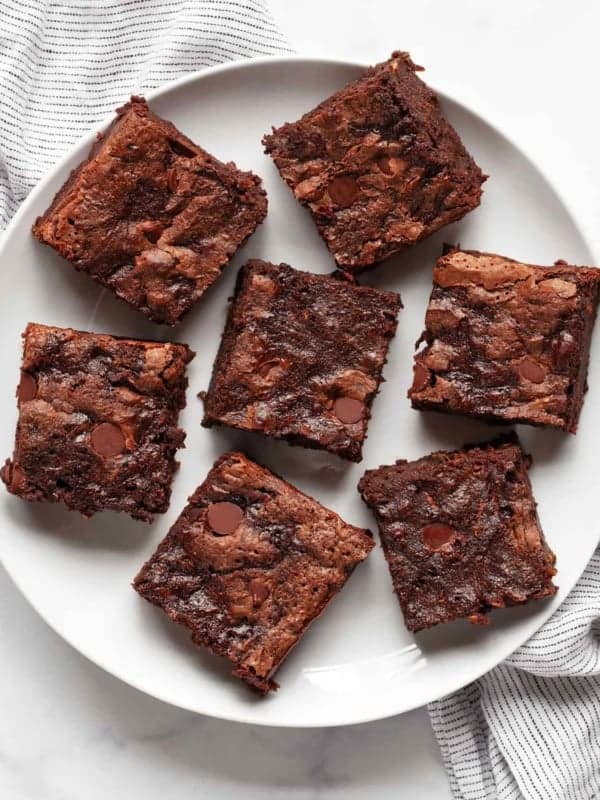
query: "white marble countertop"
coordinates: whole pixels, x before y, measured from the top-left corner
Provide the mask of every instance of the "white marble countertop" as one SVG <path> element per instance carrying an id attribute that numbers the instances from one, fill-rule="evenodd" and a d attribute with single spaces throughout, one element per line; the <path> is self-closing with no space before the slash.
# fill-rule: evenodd
<path id="1" fill-rule="evenodd" d="M 425 711 L 420 710 L 395 719 L 345 729 L 297 731 L 240 726 L 193 715 L 162 704 L 135 691 L 94 667 L 53 634 L 28 606 L 0 568 L 0 633 L 2 641 L 0 672 L 0 797 L 10 800 L 101 800 L 126 797 L 130 800 L 247 799 L 386 798 L 450 798 L 450 794 Z M 504 0 L 503 4 L 469 0 L 413 0 L 413 4 L 391 0 L 301 0 L 272 0 L 275 16 L 298 52 L 372 62 L 386 57 L 394 49 L 410 49 L 416 62 L 427 65 L 427 79 L 496 123 L 535 157 L 562 192 L 588 236 L 600 249 L 600 150 L 597 145 L 598 115 L 595 80 L 600 68 L 600 53 L 596 40 L 600 12 L 594 0 Z"/>

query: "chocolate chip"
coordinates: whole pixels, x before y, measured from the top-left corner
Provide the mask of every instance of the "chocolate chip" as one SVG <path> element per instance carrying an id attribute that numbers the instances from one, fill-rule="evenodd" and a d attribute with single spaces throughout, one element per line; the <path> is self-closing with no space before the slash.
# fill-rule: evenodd
<path id="1" fill-rule="evenodd" d="M 403 160 L 398 158 L 385 156 L 377 159 L 376 164 L 380 171 L 388 176 L 395 175 L 405 170 L 406 164 Z"/>
<path id="2" fill-rule="evenodd" d="M 148 267 L 163 276 L 169 274 L 172 270 L 175 260 L 171 254 L 163 250 L 156 248 L 157 249 L 145 250 L 140 254 L 139 259 L 143 267 Z"/>
<path id="3" fill-rule="evenodd" d="M 252 610 L 249 606 L 242 604 L 238 604 L 234 603 L 229 606 L 229 614 L 234 620 L 238 621 L 245 620 L 250 621 L 250 618 L 254 616 Z"/>
<path id="4" fill-rule="evenodd" d="M 441 523 L 433 523 L 423 527 L 421 534 L 422 540 L 427 547 L 434 550 L 438 549 L 451 542 L 456 536 L 455 531 L 449 525 Z"/>
<path id="5" fill-rule="evenodd" d="M 253 579 L 249 582 L 249 586 L 253 601 L 254 606 L 259 606 L 266 600 L 270 593 L 269 587 L 260 579 Z"/>
<path id="6" fill-rule="evenodd" d="M 20 380 L 17 391 L 17 397 L 19 402 L 25 402 L 34 399 L 37 393 L 37 384 L 35 378 L 30 374 L 24 371 L 21 371 Z"/>
<path id="7" fill-rule="evenodd" d="M 566 331 L 562 331 L 552 342 L 552 350 L 555 364 L 558 366 L 566 365 L 573 354 L 575 353 L 576 347 L 575 339 L 572 334 Z"/>
<path id="8" fill-rule="evenodd" d="M 518 365 L 518 371 L 521 377 L 533 383 L 539 383 L 543 382 L 546 376 L 546 372 L 545 368 L 533 359 L 529 357 L 525 357 Z"/>
<path id="9" fill-rule="evenodd" d="M 171 149 L 175 154 L 185 158 L 194 158 L 197 154 L 190 148 L 189 148 L 181 142 L 177 140 L 173 139 L 169 139 L 168 144 Z"/>
<path id="10" fill-rule="evenodd" d="M 158 241 L 163 231 L 164 227 L 159 221 L 153 220 L 148 220 L 141 223 L 138 227 L 139 232 L 143 234 L 148 241 L 154 244 Z"/>
<path id="11" fill-rule="evenodd" d="M 225 536 L 232 534 L 237 528 L 241 522 L 244 516 L 243 511 L 239 506 L 234 503 L 226 502 L 209 503 L 207 516 L 209 524 L 214 533 Z"/>
<path id="12" fill-rule="evenodd" d="M 414 370 L 413 383 L 411 391 L 417 392 L 426 388 L 429 384 L 430 374 L 429 370 L 421 363 L 416 363 L 414 366 Z"/>
<path id="13" fill-rule="evenodd" d="M 23 490 L 27 482 L 26 476 L 24 471 L 19 465 L 15 464 L 12 467 L 10 478 L 10 489 L 18 493 Z"/>
<path id="14" fill-rule="evenodd" d="M 95 426 L 92 430 L 90 436 L 91 445 L 97 454 L 106 457 L 111 457 L 120 454 L 125 448 L 125 438 L 120 428 L 115 424 L 108 422 L 104 422 Z"/>
<path id="15" fill-rule="evenodd" d="M 459 327 L 461 320 L 460 312 L 456 313 L 448 309 L 430 308 L 426 314 L 426 328 L 431 332 L 437 335 L 444 333 L 447 328 L 454 329 Z"/>
<path id="16" fill-rule="evenodd" d="M 376 163 L 381 172 L 388 175 L 393 175 L 389 157 L 382 157 L 377 159 Z"/>
<path id="17" fill-rule="evenodd" d="M 177 171 L 172 168 L 167 170 L 166 177 L 168 189 L 172 192 L 176 192 L 178 185 L 178 178 Z"/>
<path id="18" fill-rule="evenodd" d="M 286 362 L 281 358 L 274 357 L 262 363 L 255 367 L 255 370 L 258 375 L 266 381 L 270 379 L 276 380 L 284 371 L 285 373 Z"/>
<path id="19" fill-rule="evenodd" d="M 345 424 L 350 424 L 358 422 L 362 419 L 364 411 L 364 403 L 357 399 L 346 397 L 340 397 L 335 400 L 333 407 L 334 413 L 341 422 Z"/>
<path id="20" fill-rule="evenodd" d="M 359 190 L 356 181 L 351 176 L 338 176 L 329 185 L 327 191 L 333 203 L 341 208 L 351 206 L 358 194 Z"/>

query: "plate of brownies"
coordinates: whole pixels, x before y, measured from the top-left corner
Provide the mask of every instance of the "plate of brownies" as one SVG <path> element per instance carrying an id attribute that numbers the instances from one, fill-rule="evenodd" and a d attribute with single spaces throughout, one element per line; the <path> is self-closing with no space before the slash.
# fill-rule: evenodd
<path id="1" fill-rule="evenodd" d="M 546 620 L 580 576 L 599 538 L 595 508 L 600 358 L 593 336 L 600 277 L 585 238 L 543 173 L 498 130 L 456 101 L 432 91 L 407 53 L 398 52 L 375 67 L 297 57 L 249 60 L 202 71 L 146 97 L 131 97 L 52 170 L 23 204 L 2 241 L 0 278 L 4 300 L 2 527 L 0 558 L 17 585 L 49 625 L 93 662 L 148 694 L 190 710 L 233 720 L 288 727 L 350 724 L 401 713 L 464 686 L 506 658 Z"/>

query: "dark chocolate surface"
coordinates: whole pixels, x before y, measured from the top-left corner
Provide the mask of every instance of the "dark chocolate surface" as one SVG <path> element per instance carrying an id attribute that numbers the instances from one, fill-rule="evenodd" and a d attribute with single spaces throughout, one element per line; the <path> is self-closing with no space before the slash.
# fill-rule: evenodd
<path id="1" fill-rule="evenodd" d="M 272 675 L 308 627 L 343 586 L 356 565 L 365 559 L 374 545 L 369 531 L 346 524 L 339 516 L 240 453 L 232 452 L 221 456 L 156 551 L 134 580 L 134 588 L 147 600 L 163 609 L 174 620 L 190 629 L 194 643 L 232 661 L 235 674 L 262 694 L 277 688 Z"/>
<path id="2" fill-rule="evenodd" d="M 223 424 L 242 429 L 256 431 L 300 445 L 324 449 L 351 460 L 360 461 L 362 443 L 365 437 L 372 403 L 380 383 L 389 343 L 395 332 L 400 300 L 398 294 L 351 284 L 333 277 L 302 272 L 283 264 L 277 265 L 255 260 L 250 262 L 240 271 L 235 295 L 205 401 L 204 425 Z"/>
<path id="3" fill-rule="evenodd" d="M 527 472 L 530 462 L 514 436 L 481 446 L 452 452 L 438 452 L 413 462 L 401 461 L 366 472 L 358 486 L 365 501 L 375 512 L 386 557 L 407 628 L 416 631 L 465 616 L 475 623 L 487 622 L 486 613 L 494 608 L 520 604 L 555 594 L 556 588 L 552 582 L 555 558 L 545 541 L 539 522 Z"/>
<path id="4" fill-rule="evenodd" d="M 283 125 L 264 137 L 263 144 L 298 201 L 309 209 L 322 236 L 339 266 L 345 270 L 356 271 L 372 265 L 417 242 L 444 226 L 459 219 L 479 204 L 484 175 L 465 149 L 457 133 L 444 117 L 437 97 L 416 75 L 417 68 L 406 53 L 397 52 L 387 61 L 375 66 L 295 122 Z"/>
<path id="5" fill-rule="evenodd" d="M 143 98 L 135 97 L 120 109 L 114 123 L 93 148 L 87 160 L 74 171 L 49 208 L 35 223 L 32 233 L 41 241 L 51 246 L 78 269 L 85 272 L 156 322 L 176 324 L 218 277 L 237 249 L 241 247 L 266 215 L 267 199 L 259 178 L 250 172 L 240 172 L 233 163 L 223 163 L 189 140 L 170 123 L 152 113 Z"/>
<path id="6" fill-rule="evenodd" d="M 600 269 L 572 266 L 560 261 L 551 267 L 531 266 L 494 254 L 452 249 L 439 259 L 434 271 L 433 286 L 421 339 L 423 346 L 416 355 L 413 385 L 409 392 L 413 407 L 465 414 L 499 422 L 521 422 L 575 432 L 584 398 L 590 345 L 600 287 Z"/>
<path id="7" fill-rule="evenodd" d="M 179 411 L 185 406 L 185 367 L 194 355 L 186 345 L 134 340 L 29 323 L 24 334 L 24 350 L 18 394 L 19 415 L 13 456 L 2 469 L 2 477 L 9 491 L 27 500 L 61 502 L 87 516 L 104 509 L 126 512 L 135 518 L 147 521 L 168 508 L 172 478 L 177 466 L 175 455 L 186 435 L 177 425 Z"/>

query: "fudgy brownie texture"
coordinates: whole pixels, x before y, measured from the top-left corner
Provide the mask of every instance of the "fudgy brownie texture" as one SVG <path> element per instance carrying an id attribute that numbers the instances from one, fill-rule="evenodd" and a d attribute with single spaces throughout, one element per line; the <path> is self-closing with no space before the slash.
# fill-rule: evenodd
<path id="1" fill-rule="evenodd" d="M 432 292 L 425 320 L 425 330 L 417 344 L 425 343 L 415 357 L 414 379 L 409 394 L 414 408 L 461 413 L 499 422 L 520 422 L 575 432 L 587 386 L 586 379 L 591 339 L 600 287 L 600 269 L 571 266 L 559 260 L 553 267 L 531 266 L 497 255 L 451 248 L 438 261 L 434 271 Z"/>
<path id="2" fill-rule="evenodd" d="M 114 123 L 93 147 L 88 158 L 73 172 L 48 209 L 33 225 L 33 234 L 41 241 L 50 245 L 75 266 L 158 323 L 175 324 L 207 290 L 236 251 L 240 248 L 266 215 L 267 201 L 259 178 L 250 172 L 240 172 L 233 163 L 222 163 L 184 136 L 170 123 L 152 113 L 142 97 L 132 97 L 131 102 L 119 109 Z"/>
<path id="3" fill-rule="evenodd" d="M 473 623 L 487 623 L 486 611 L 496 608 L 519 604 L 552 595 L 557 591 L 552 582 L 555 558 L 545 541 L 539 522 L 527 472 L 532 460 L 523 453 L 516 437 L 506 437 L 484 445 L 451 452 L 438 452 L 412 462 L 400 460 L 394 465 L 367 471 L 359 483 L 359 489 L 365 501 L 375 512 L 386 557 L 407 628 L 416 631 L 465 616 Z"/>
<path id="4" fill-rule="evenodd" d="M 24 334 L 24 351 L 20 381 L 17 393 L 19 410 L 14 453 L 2 469 L 1 476 L 10 492 L 30 501 L 60 501 L 88 517 L 103 509 L 126 512 L 136 519 L 151 521 L 154 513 L 164 512 L 168 507 L 177 449 L 183 446 L 184 433 L 177 425 L 179 410 L 185 406 L 186 365 L 194 355 L 187 345 L 134 340 L 29 323 Z"/>
<path id="5" fill-rule="evenodd" d="M 395 52 L 389 60 L 370 69 L 363 76 L 332 96 L 294 123 L 287 123 L 264 137 L 263 144 L 298 201 L 308 207 L 321 234 L 339 266 L 348 271 L 357 271 L 370 266 L 417 242 L 447 224 L 458 220 L 479 204 L 484 175 L 465 149 L 458 135 L 442 114 L 437 97 L 414 73 L 421 68 L 413 64 L 407 53 Z"/>
<path id="6" fill-rule="evenodd" d="M 373 546 L 370 532 L 344 523 L 339 516 L 240 453 L 232 452 L 220 457 L 152 557 L 134 580 L 134 587 L 144 598 L 163 609 L 172 619 L 190 629 L 193 642 L 229 659 L 235 667 L 232 673 L 263 694 L 278 687 L 272 676 L 308 627 L 343 586 L 356 565 L 367 557 Z"/>
<path id="7" fill-rule="evenodd" d="M 283 264 L 277 265 L 255 260 L 242 267 L 205 402 L 204 425 L 224 424 L 238 428 L 256 431 L 307 447 L 325 449 L 347 459 L 359 461 L 370 415 L 371 405 L 379 386 L 389 344 L 395 332 L 401 302 L 398 294 L 356 285 L 333 277 L 302 272 Z"/>

